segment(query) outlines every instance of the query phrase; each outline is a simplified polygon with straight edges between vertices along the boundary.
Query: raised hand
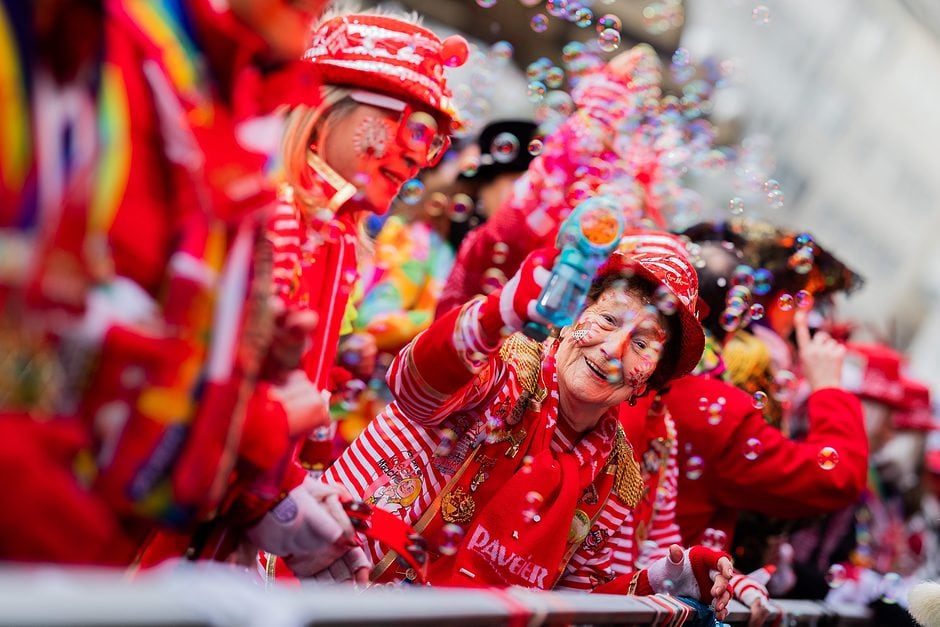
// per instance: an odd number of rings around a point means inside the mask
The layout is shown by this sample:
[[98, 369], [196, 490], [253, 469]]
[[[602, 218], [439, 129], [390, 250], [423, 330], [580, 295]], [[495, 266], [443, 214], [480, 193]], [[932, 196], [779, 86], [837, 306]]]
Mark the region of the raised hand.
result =
[[537, 249], [529, 254], [513, 277], [503, 286], [499, 294], [498, 304], [500, 316], [504, 325], [513, 331], [520, 331], [526, 322], [531, 320], [543, 324], [550, 324], [536, 312], [536, 303], [551, 274], [551, 269], [558, 254], [557, 250], [553, 248]]
[[808, 315], [806, 311], [800, 309], [794, 316], [794, 326], [802, 371], [813, 391], [829, 387], [840, 387], [841, 383], [842, 369], [846, 352], [845, 346], [836, 341], [827, 333], [819, 331], [811, 338], [807, 321]]

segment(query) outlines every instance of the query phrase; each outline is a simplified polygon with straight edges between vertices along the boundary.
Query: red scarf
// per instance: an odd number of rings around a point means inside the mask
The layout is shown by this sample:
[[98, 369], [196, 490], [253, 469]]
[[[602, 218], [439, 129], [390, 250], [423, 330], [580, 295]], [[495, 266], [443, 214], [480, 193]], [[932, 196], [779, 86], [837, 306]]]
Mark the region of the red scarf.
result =
[[577, 516], [578, 530], [594, 516], [577, 509], [580, 498], [593, 483], [599, 497], [592, 502], [604, 504], [611, 490], [612, 474], [601, 473], [614, 448], [617, 424], [616, 414], [611, 410], [567, 452], [552, 451], [551, 443], [558, 425], [557, 379], [555, 369], [555, 345], [551, 345], [543, 359], [539, 384], [542, 389], [551, 390], [540, 404], [529, 402], [521, 418], [512, 424], [512, 410], [522, 393], [514, 371], [493, 405], [493, 415], [506, 417], [504, 433], [508, 438], [482, 444], [434, 502], [441, 506], [422, 532], [432, 547], [443, 546], [449, 521], [462, 526], [466, 533], [453, 555], [432, 554], [428, 580], [435, 585], [472, 586], [501, 586], [520, 585], [530, 588], [551, 589], [562, 572], [573, 547], [583, 538], [571, 526]]

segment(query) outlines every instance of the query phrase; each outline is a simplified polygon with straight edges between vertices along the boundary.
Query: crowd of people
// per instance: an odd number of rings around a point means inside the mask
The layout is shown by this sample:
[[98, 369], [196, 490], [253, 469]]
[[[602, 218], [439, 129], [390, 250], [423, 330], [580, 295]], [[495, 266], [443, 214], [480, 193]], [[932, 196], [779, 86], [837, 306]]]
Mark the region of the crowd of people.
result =
[[[570, 589], [603, 594], [674, 595], [721, 618], [732, 596], [751, 608], [751, 624], [763, 624], [772, 596], [872, 605], [883, 624], [903, 624], [907, 588], [937, 575], [940, 464], [929, 387], [911, 377], [902, 354], [886, 344], [859, 340], [835, 312], [836, 297], [861, 288], [862, 278], [809, 234], [743, 217], [673, 229], [684, 173], [692, 161], [716, 155], [703, 86], [678, 98], [663, 87], [661, 61], [643, 44], [604, 59], [590, 46], [571, 44], [564, 51], [570, 88], [531, 120], [496, 120], [473, 135], [447, 82], [448, 70], [476, 60], [462, 36], [439, 37], [411, 13], [339, 11], [322, 0], [103, 0], [92, 2], [4, 0], [0, 6], [0, 147], [0, 482], [11, 506], [0, 513], [0, 561], [108, 566], [139, 574], [186, 560], [223, 563], [270, 584], [312, 580], [357, 584]], [[561, 232], [574, 208], [595, 201], [620, 216], [616, 247], [587, 280], [583, 303], [567, 324], [552, 324], [543, 294], [574, 256]], [[552, 329], [543, 340], [532, 326]]]

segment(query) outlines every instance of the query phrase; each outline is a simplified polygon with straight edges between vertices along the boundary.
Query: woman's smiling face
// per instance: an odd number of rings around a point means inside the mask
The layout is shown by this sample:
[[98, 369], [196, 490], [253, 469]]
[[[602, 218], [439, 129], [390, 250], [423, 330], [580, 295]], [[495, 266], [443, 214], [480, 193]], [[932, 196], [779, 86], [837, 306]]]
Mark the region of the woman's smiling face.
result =
[[615, 406], [645, 391], [646, 383], [655, 370], [662, 356], [667, 337], [665, 321], [656, 308], [648, 304], [639, 290], [627, 290], [623, 283], [615, 284], [601, 293], [594, 303], [588, 306], [560, 343], [556, 357], [558, 379], [563, 409], [569, 412], [591, 411]]

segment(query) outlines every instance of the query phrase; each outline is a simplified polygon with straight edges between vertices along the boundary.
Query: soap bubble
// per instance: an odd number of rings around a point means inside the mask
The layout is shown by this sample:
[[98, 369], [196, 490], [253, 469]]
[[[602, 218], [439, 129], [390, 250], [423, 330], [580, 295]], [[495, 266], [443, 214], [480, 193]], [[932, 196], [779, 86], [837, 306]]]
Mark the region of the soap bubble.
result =
[[422, 200], [424, 194], [425, 188], [424, 184], [419, 179], [410, 179], [403, 184], [399, 193], [399, 197], [401, 201], [408, 205], [415, 205]]
[[607, 29], [619, 31], [622, 29], [622, 23], [619, 17], [613, 14], [606, 14], [597, 19], [596, 25], [596, 29], [598, 33], [600, 33]]
[[441, 433], [441, 440], [436, 449], [434, 455], [438, 457], [446, 457], [450, 454], [457, 439], [456, 433], [450, 429], [444, 429]]
[[528, 82], [527, 89], [527, 96], [530, 102], [540, 102], [544, 97], [546, 90], [546, 86], [542, 81], [536, 80]]
[[654, 297], [656, 308], [662, 313], [666, 315], [671, 315], [675, 313], [678, 307], [678, 300], [671, 290], [664, 285], [659, 285], [654, 292]]
[[544, 14], [538, 13], [531, 18], [530, 25], [533, 31], [537, 33], [542, 33], [546, 31], [548, 27], [548, 18]]
[[709, 405], [707, 409], [707, 420], [710, 425], [717, 426], [722, 421], [724, 409], [724, 404], [718, 402], [714, 402]]
[[442, 555], [448, 556], [455, 555], [464, 536], [465, 532], [463, 528], [456, 524], [448, 523], [441, 529], [441, 541], [438, 550]]
[[826, 577], [826, 580], [830, 588], [836, 589], [842, 586], [847, 581], [847, 573], [845, 567], [841, 564], [833, 564], [828, 570]]
[[808, 290], [800, 290], [795, 295], [795, 303], [798, 309], [807, 310], [811, 309], [814, 302], [813, 296]]
[[593, 13], [590, 9], [582, 7], [575, 12], [574, 21], [577, 26], [583, 28], [589, 27], [593, 21]]
[[733, 311], [726, 309], [720, 314], [719, 321], [721, 328], [730, 333], [738, 329], [742, 321], [741, 316]]
[[490, 147], [490, 152], [494, 160], [499, 163], [508, 163], [512, 161], [517, 157], [520, 146], [518, 138], [513, 134], [508, 132], [504, 132], [498, 134], [493, 140]]
[[605, 52], [612, 52], [618, 49], [621, 43], [621, 35], [619, 31], [611, 28], [607, 28], [600, 32], [598, 36], [598, 44], [601, 50]]
[[752, 405], [757, 409], [762, 409], [766, 406], [767, 400], [767, 394], [762, 391], [756, 391], [752, 396]]
[[757, 5], [752, 11], [752, 20], [757, 24], [761, 26], [767, 26], [770, 22], [770, 9], [765, 5]]
[[773, 282], [773, 276], [771, 272], [765, 268], [759, 268], [754, 271], [754, 283], [753, 290], [755, 294], [763, 296], [769, 294], [772, 288]]
[[564, 70], [557, 66], [553, 66], [546, 71], [545, 82], [548, 87], [552, 89], [557, 89], [563, 86], [564, 80]]
[[462, 193], [454, 195], [449, 206], [448, 215], [451, 220], [459, 223], [467, 221], [473, 213], [474, 205], [473, 199], [469, 195]]
[[568, 5], [567, 0], [548, 0], [546, 4], [546, 9], [551, 16], [558, 17], [563, 17], [566, 15], [567, 5]]
[[616, 384], [622, 380], [623, 374], [623, 365], [621, 360], [617, 358], [611, 358], [606, 365], [607, 370], [606, 375], [608, 382]]
[[882, 579], [880, 588], [881, 594], [881, 599], [884, 603], [891, 604], [897, 604], [904, 596], [904, 589], [903, 580], [899, 574], [894, 572], [888, 572]]
[[752, 461], [757, 459], [763, 451], [763, 444], [758, 438], [752, 437], [747, 439], [744, 446], [744, 456], [747, 460]]
[[820, 468], [824, 470], [831, 470], [839, 463], [839, 456], [837, 450], [830, 446], [826, 446], [819, 450], [817, 457], [817, 462]]
[[799, 274], [808, 274], [812, 268], [814, 260], [814, 255], [812, 247], [802, 247], [793, 253], [788, 260], [788, 267], [792, 269]]
[[745, 264], [736, 265], [732, 275], [732, 285], [739, 286], [743, 286], [748, 288], [752, 288], [755, 282], [754, 271], [751, 267]]

